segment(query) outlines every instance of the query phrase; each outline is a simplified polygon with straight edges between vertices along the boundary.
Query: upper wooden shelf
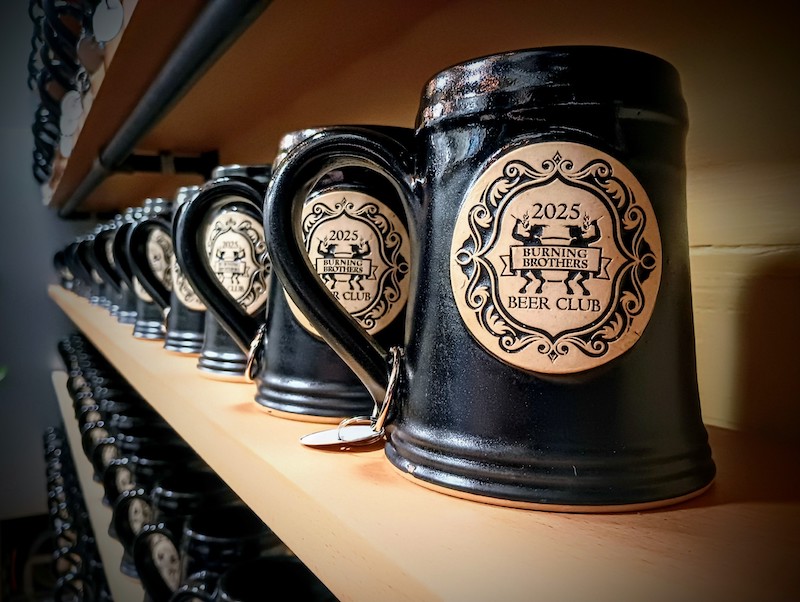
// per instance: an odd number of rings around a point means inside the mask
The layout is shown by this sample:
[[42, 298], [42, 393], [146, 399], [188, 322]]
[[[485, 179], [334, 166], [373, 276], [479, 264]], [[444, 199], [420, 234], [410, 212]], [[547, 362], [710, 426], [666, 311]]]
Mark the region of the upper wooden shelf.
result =
[[[712, 5], [683, 0], [676, 3], [615, 1], [610, 4], [579, 0], [566, 10], [558, 3], [499, 0], [490, 6], [474, 0], [445, 0], [433, 3], [422, 0], [347, 0], [343, 2], [274, 0], [159, 122], [138, 143], [143, 152], [167, 151], [190, 153], [218, 150], [221, 163], [271, 163], [281, 136], [288, 131], [313, 126], [347, 123], [372, 123], [413, 127], [420, 91], [429, 77], [451, 64], [490, 53], [530, 47], [565, 44], [607, 44], [649, 51], [671, 61], [681, 73], [691, 121], [687, 152], [690, 179], [709, 166], [762, 162], [793, 163], [800, 157], [800, 121], [796, 113], [800, 92], [791, 75], [800, 71], [800, 37], [795, 34], [792, 21], [764, 11], [718, 10]], [[114, 55], [83, 132], [53, 194], [52, 203], [57, 208], [67, 201], [101, 148], [122, 121], [204, 4], [201, 0], [169, 3], [139, 0]], [[82, 210], [110, 209], [140, 204], [145, 196], [172, 196], [180, 185], [198, 183], [190, 177], [112, 176], [85, 200]]]
[[167, 353], [159, 342], [133, 339], [131, 326], [121, 325], [103, 309], [55, 285], [48, 293], [74, 323], [176, 430], [273, 530], [342, 600], [482, 600], [709, 601], [783, 601], [800, 597], [797, 552], [800, 541], [800, 487], [794, 475], [800, 451], [724, 429], [708, 428], [719, 475], [710, 491], [690, 502], [656, 511], [603, 515], [550, 513], [507, 508], [455, 498], [414, 484], [391, 467], [380, 446], [357, 452], [329, 452], [304, 448], [297, 439], [321, 426], [272, 416], [253, 401], [254, 385], [219, 382], [203, 377], [196, 369], [196, 359]]
[[[160, 2], [152, 0], [124, 0], [124, 28], [106, 48], [104, 66], [92, 76], [90, 107], [84, 116], [73, 148], [68, 159], [58, 155], [54, 163], [54, 173], [50, 183], [46, 185], [45, 201], [54, 208], [62, 207], [82, 181], [105, 146], [124, 122], [205, 4], [205, 0], [187, 0], [179, 2]], [[119, 174], [111, 177], [91, 195], [80, 209], [84, 211], [104, 211], [131, 205], [140, 205], [146, 196], [173, 196], [178, 187], [187, 180], [185, 176], [146, 174]], [[197, 183], [198, 178], [187, 183]]]

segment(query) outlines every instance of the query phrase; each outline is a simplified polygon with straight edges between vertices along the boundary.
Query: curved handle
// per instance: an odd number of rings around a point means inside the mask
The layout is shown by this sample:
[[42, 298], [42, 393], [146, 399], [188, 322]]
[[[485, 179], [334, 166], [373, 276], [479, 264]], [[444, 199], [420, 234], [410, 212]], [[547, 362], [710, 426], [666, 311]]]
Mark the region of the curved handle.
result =
[[148, 595], [153, 602], [167, 602], [180, 585], [180, 566], [179, 541], [175, 534], [176, 529], [164, 522], [146, 524], [136, 536], [133, 542], [131, 553], [140, 579]]
[[231, 295], [213, 272], [206, 249], [206, 225], [208, 217], [221, 207], [249, 211], [261, 221], [265, 190], [264, 186], [257, 181], [240, 178], [226, 177], [210, 182], [193, 198], [181, 205], [181, 210], [177, 213], [173, 229], [174, 245], [177, 262], [195, 292], [214, 316], [242, 350], [247, 353], [264, 316], [250, 315]]
[[118, 293], [122, 292], [119, 275], [112, 264], [107, 251], [107, 246], [111, 236], [114, 234], [114, 230], [106, 230], [97, 234], [92, 249], [92, 254], [90, 259], [95, 269], [104, 281], [107, 283]]
[[267, 193], [265, 228], [273, 268], [289, 296], [325, 340], [360, 379], [378, 405], [382, 403], [388, 386], [390, 354], [350, 316], [322, 283], [308, 258], [301, 231], [301, 213], [304, 202], [316, 182], [331, 170], [357, 166], [370, 169], [386, 178], [396, 190], [406, 213], [412, 247], [416, 248], [416, 208], [411, 181], [412, 159], [407, 149], [396, 140], [378, 132], [359, 128], [338, 127], [325, 130], [298, 144], [288, 155], [274, 174]]
[[[162, 217], [151, 217], [133, 224], [128, 233], [128, 249], [132, 273], [158, 306], [163, 310], [170, 306], [171, 298], [171, 293], [165, 281], [158, 275], [154, 269], [148, 253], [148, 246], [152, 235], [159, 230], [164, 234], [170, 245], [170, 252], [174, 252], [171, 234], [171, 223]], [[165, 257], [164, 261], [169, 267], [169, 257]]]
[[191, 602], [197, 599], [207, 602], [213, 602], [216, 588], [219, 578], [219, 574], [209, 571], [202, 571], [188, 577], [184, 582], [173, 594], [169, 599], [169, 602]]
[[133, 222], [126, 222], [119, 227], [112, 243], [112, 251], [115, 260], [114, 267], [122, 282], [126, 284], [130, 290], [134, 290], [133, 274], [127, 248], [127, 240], [128, 234], [133, 225]]

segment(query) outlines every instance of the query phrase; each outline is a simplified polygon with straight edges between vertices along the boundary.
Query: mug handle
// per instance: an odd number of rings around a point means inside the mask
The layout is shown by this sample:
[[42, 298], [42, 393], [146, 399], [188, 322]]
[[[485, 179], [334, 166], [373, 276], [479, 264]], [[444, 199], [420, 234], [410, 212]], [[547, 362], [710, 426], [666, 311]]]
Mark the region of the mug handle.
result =
[[232, 205], [246, 206], [254, 211], [257, 216], [261, 217], [265, 193], [265, 187], [258, 181], [232, 177], [224, 177], [209, 183], [193, 198], [183, 203], [174, 221], [173, 231], [174, 249], [177, 262], [195, 292], [208, 309], [244, 352], [248, 352], [261, 324], [260, 317], [248, 314], [241, 305], [234, 300], [212, 271], [205, 249], [205, 230], [204, 225], [209, 214], [218, 207], [220, 202], [231, 196], [239, 197]]
[[130, 290], [134, 290], [133, 275], [130, 258], [128, 254], [128, 250], [127, 239], [129, 231], [135, 222], [124, 222], [118, 229], [112, 243], [112, 250], [115, 260], [114, 267], [121, 280]]
[[92, 261], [95, 268], [104, 280], [113, 287], [117, 293], [121, 293], [120, 277], [110, 262], [106, 250], [106, 245], [108, 237], [115, 231], [104, 231], [96, 235], [95, 241], [92, 247]]
[[[292, 300], [324, 339], [361, 380], [379, 407], [383, 402], [389, 382], [390, 353], [358, 324], [325, 287], [310, 262], [302, 237], [300, 216], [305, 200], [317, 181], [329, 171], [346, 167], [365, 167], [383, 176], [396, 190], [406, 214], [412, 248], [417, 248], [416, 221], [417, 208], [412, 183], [412, 157], [407, 148], [394, 139], [381, 133], [356, 127], [333, 127], [318, 133], [295, 146], [276, 170], [268, 188], [265, 217], [265, 231], [274, 271]], [[412, 257], [412, 275], [415, 263]]]
[[153, 559], [153, 544], [157, 536], [164, 537], [169, 540], [177, 551], [179, 547], [179, 542], [172, 527], [164, 522], [145, 524], [139, 533], [135, 536], [132, 547], [132, 556], [140, 579], [145, 590], [154, 602], [164, 602], [170, 599], [174, 591], [161, 574]]
[[171, 223], [161, 216], [148, 218], [133, 224], [127, 235], [131, 271], [145, 290], [162, 310], [169, 308], [171, 300], [171, 293], [160, 278], [156, 274], [147, 256], [147, 246], [150, 235], [157, 230], [161, 230], [171, 241]]

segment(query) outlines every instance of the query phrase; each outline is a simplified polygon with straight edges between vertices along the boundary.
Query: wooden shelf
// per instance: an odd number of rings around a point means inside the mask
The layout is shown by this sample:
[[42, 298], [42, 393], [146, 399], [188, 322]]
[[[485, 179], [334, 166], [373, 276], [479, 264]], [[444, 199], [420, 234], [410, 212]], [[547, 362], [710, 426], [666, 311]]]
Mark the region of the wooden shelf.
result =
[[[188, 153], [219, 150], [221, 163], [261, 163], [273, 161], [281, 135], [294, 129], [340, 123], [375, 123], [413, 127], [421, 89], [431, 75], [457, 62], [492, 53], [531, 47], [566, 44], [601, 44], [630, 47], [654, 53], [674, 63], [681, 75], [691, 121], [687, 152], [690, 186], [702, 186], [706, 169], [750, 163], [795, 164], [800, 156], [800, 123], [795, 110], [800, 94], [788, 74], [799, 70], [800, 44], [791, 20], [742, 9], [719, 11], [702, 3], [685, 0], [669, 4], [653, 0], [604, 3], [576, 0], [567, 12], [557, 3], [499, 0], [490, 7], [474, 0], [445, 0], [434, 3], [418, 0], [349, 0], [345, 2], [274, 0], [139, 143], [142, 152], [165, 150]], [[204, 3], [199, 0], [169, 3], [139, 0], [99, 91], [87, 123], [54, 194], [52, 204], [57, 207], [65, 202], [102, 146], [120, 124]], [[114, 175], [88, 198], [82, 209], [108, 209], [140, 204], [144, 196], [173, 195], [178, 185], [195, 183], [165, 178], [119, 185]]]
[[196, 359], [167, 353], [158, 342], [133, 339], [131, 326], [121, 325], [104, 310], [55, 285], [48, 294], [83, 333], [288, 545], [342, 600], [481, 600], [708, 601], [783, 601], [800, 597], [800, 576], [797, 565], [800, 542], [800, 487], [791, 475], [796, 473], [800, 451], [724, 429], [708, 427], [719, 476], [710, 491], [695, 500], [658, 511], [605, 515], [584, 515], [526, 511], [466, 501], [426, 489], [405, 478], [392, 468], [380, 448], [348, 453], [313, 450], [301, 446], [297, 439], [321, 426], [272, 416], [253, 401], [254, 386], [208, 380], [196, 370]]
[[103, 485], [93, 480], [93, 469], [82, 448], [80, 435], [74, 413], [72, 402], [67, 390], [67, 374], [63, 371], [53, 371], [52, 380], [64, 423], [64, 427], [80, 485], [99, 553], [113, 599], [120, 602], [143, 600], [144, 591], [139, 581], [123, 574], [119, 569], [124, 550], [121, 543], [111, 538], [108, 531], [112, 516], [111, 508], [102, 503], [103, 493]]

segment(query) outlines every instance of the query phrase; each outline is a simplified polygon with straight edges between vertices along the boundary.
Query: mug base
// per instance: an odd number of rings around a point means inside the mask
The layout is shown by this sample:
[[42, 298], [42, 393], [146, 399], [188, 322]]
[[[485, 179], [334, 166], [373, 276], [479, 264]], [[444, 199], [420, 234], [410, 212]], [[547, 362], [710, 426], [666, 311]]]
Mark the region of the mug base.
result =
[[176, 348], [170, 348], [165, 345], [164, 350], [172, 355], [184, 357], [199, 357], [201, 352], [194, 350], [187, 350]]
[[603, 514], [637, 512], [656, 509], [681, 503], [700, 496], [709, 490], [714, 485], [714, 480], [694, 491], [674, 497], [643, 502], [612, 504], [572, 504], [531, 502], [505, 499], [472, 493], [446, 487], [420, 479], [390, 463], [393, 469], [407, 480], [433, 491], [469, 501], [498, 506], [527, 510], [581, 514]]
[[279, 418], [303, 422], [323, 424], [338, 424], [347, 417], [335, 417], [311, 415], [285, 411], [277, 409], [267, 406], [256, 400], [258, 407], [262, 409], [265, 413], [272, 415]]
[[245, 383], [248, 381], [243, 374], [231, 373], [229, 372], [213, 371], [209, 369], [198, 366], [198, 370], [203, 377], [224, 382]]
[[217, 380], [228, 382], [247, 382], [245, 376], [246, 358], [237, 354], [204, 350], [202, 350], [199, 356], [197, 367], [200, 372], [203, 376]]

